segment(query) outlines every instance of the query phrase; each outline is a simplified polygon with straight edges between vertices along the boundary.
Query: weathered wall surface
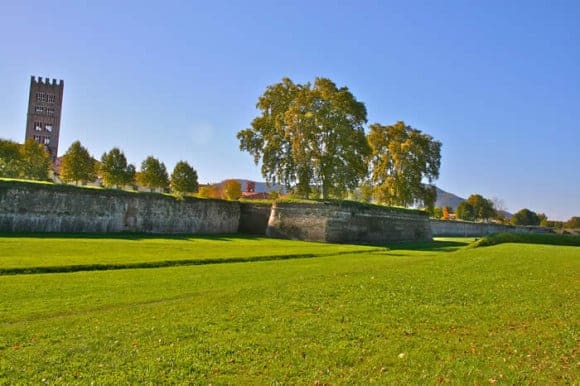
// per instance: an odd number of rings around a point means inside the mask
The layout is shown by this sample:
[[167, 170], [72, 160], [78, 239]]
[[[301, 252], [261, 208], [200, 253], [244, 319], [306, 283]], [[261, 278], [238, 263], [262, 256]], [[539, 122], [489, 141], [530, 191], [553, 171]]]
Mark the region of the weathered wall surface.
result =
[[540, 227], [533, 227], [517, 226], [488, 223], [477, 223], [458, 221], [430, 220], [433, 237], [480, 237], [495, 233], [543, 233], [550, 232], [546, 228]]
[[424, 212], [368, 205], [325, 203], [308, 204], [279, 202], [272, 205], [257, 203], [242, 203], [219, 200], [206, 200], [189, 198], [181, 200], [166, 195], [85, 188], [77, 188], [73, 186], [0, 181], [0, 232], [124, 232], [204, 234], [236, 232], [282, 238], [341, 243], [382, 243], [418, 240], [430, 240], [432, 236], [457, 236], [478, 237], [501, 232], [547, 232], [546, 228], [454, 221], [429, 220]]
[[431, 229], [428, 216], [423, 212], [366, 205], [312, 204], [282, 203], [273, 203], [266, 233], [269, 237], [341, 243], [381, 243], [403, 241], [431, 240]]
[[173, 197], [156, 194], [138, 193], [80, 188], [63, 185], [48, 185], [29, 183], [0, 182], [0, 232], [134, 232], [157, 233], [237, 233], [240, 216], [239, 203], [216, 200], [185, 199], [179, 200]]
[[240, 205], [240, 218], [238, 232], [248, 234], [260, 235], [262, 236], [266, 234], [271, 208], [271, 204], [242, 202]]

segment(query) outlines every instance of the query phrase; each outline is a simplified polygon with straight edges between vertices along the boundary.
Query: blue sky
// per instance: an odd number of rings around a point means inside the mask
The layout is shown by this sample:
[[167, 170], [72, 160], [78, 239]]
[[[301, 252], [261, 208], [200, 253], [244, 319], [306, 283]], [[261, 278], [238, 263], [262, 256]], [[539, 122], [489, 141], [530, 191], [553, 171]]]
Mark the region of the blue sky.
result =
[[23, 141], [30, 75], [64, 79], [65, 85], [60, 150], [61, 155], [73, 141], [80, 140], [96, 158], [117, 145], [137, 167], [147, 155], [155, 155], [171, 169], [178, 160], [187, 160], [198, 172], [201, 182], [216, 182], [229, 177], [263, 180], [249, 154], [238, 151], [237, 131], [248, 127], [257, 113], [254, 104], [267, 86], [288, 77], [301, 84], [322, 75], [347, 88], [367, 106], [369, 123], [392, 124], [400, 119], [443, 142], [441, 171], [437, 185], [464, 198], [473, 193], [500, 198], [512, 213], [525, 207], [563, 221], [580, 212], [580, 1], [451, 1], [80, 1], [42, 1], [4, 0], [0, 2], [0, 137]]

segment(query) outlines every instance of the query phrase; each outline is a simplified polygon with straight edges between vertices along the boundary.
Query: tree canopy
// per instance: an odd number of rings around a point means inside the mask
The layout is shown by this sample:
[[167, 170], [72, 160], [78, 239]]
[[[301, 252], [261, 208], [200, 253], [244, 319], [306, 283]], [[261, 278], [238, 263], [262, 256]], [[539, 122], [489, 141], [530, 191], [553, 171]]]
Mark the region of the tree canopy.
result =
[[566, 228], [575, 229], [580, 229], [580, 216], [573, 216], [564, 224]]
[[225, 199], [230, 200], [238, 200], [241, 196], [242, 195], [241, 186], [240, 182], [234, 179], [229, 179], [224, 182], [223, 189], [223, 195]]
[[214, 185], [206, 185], [199, 187], [199, 189], [197, 195], [197, 197], [202, 198], [221, 198], [221, 194], [218, 188]]
[[0, 177], [14, 178], [18, 178], [21, 173], [21, 164], [22, 160], [21, 153], [21, 145], [13, 141], [0, 139]]
[[515, 225], [540, 225], [540, 219], [536, 213], [526, 208], [524, 208], [514, 214], [511, 219], [511, 223]]
[[198, 190], [198, 176], [196, 171], [185, 161], [179, 161], [175, 166], [171, 176], [170, 186], [172, 191], [177, 194], [192, 193]]
[[74, 141], [62, 158], [62, 161], [60, 171], [60, 177], [64, 182], [87, 183], [96, 179], [95, 166], [95, 161], [91, 156], [86, 148], [81, 145], [80, 141]]
[[492, 201], [485, 198], [479, 194], [473, 194], [468, 197], [467, 202], [472, 206], [473, 210], [473, 215], [475, 220], [488, 220], [497, 216], [497, 212], [494, 208], [494, 205]]
[[458, 206], [455, 213], [456, 213], [456, 218], [459, 219], [468, 221], [472, 221], [476, 219], [475, 211], [474, 207], [467, 201], [462, 201]]
[[[393, 125], [386, 126], [376, 123], [371, 125], [368, 140], [371, 149], [370, 162], [370, 179], [373, 186], [373, 196], [377, 202], [390, 205], [405, 206], [420, 204], [428, 208], [432, 208], [436, 198], [435, 188], [430, 183], [439, 177], [441, 142], [434, 140], [431, 136], [411, 127], [406, 125], [402, 120]], [[422, 182], [426, 180], [429, 184]]]
[[20, 149], [20, 177], [28, 179], [39, 180], [47, 180], [49, 177], [49, 172], [51, 164], [50, 154], [48, 152], [45, 146], [34, 141], [33, 139], [29, 138], [25, 142]]
[[143, 186], [148, 187], [152, 192], [156, 189], [166, 190], [169, 185], [169, 180], [168, 175], [165, 164], [152, 156], [148, 156], [141, 164], [141, 169], [139, 175], [140, 182]]
[[359, 182], [367, 173], [366, 160], [370, 150], [365, 137], [363, 126], [366, 122], [366, 107], [354, 97], [346, 87], [338, 88], [331, 80], [324, 78], [316, 78], [313, 84], [296, 84], [285, 77], [282, 82], [269, 86], [258, 101], [257, 106], [261, 114], [252, 121], [251, 128], [240, 131], [237, 136], [240, 142], [240, 149], [249, 152], [254, 158], [255, 164], [262, 163], [262, 174], [268, 183], [280, 183], [289, 188], [294, 185], [297, 195], [308, 198], [312, 192], [312, 185], [318, 187], [323, 199], [332, 196], [341, 196], [357, 187]]
[[123, 186], [133, 183], [135, 176], [135, 166], [127, 163], [127, 160], [123, 152], [116, 147], [107, 153], [104, 153], [101, 158], [100, 171], [101, 177], [104, 185], [108, 187], [116, 186], [117, 187]]

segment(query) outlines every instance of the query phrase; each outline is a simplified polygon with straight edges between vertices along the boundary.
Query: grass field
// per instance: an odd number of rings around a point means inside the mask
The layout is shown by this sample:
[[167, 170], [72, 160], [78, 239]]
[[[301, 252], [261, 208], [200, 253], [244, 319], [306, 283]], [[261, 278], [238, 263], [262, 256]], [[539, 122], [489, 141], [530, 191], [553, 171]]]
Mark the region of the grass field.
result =
[[[235, 236], [187, 238], [122, 237], [71, 237], [0, 237], [0, 267], [5, 268], [86, 265], [80, 272], [0, 275], [0, 383], [105, 384], [133, 383], [252, 384], [279, 383], [302, 384], [393, 384], [453, 383], [458, 384], [573, 384], [578, 382], [580, 248], [572, 246], [518, 244], [509, 243], [480, 248], [467, 247], [474, 240], [448, 239], [431, 243], [394, 245], [386, 248], [308, 243]], [[90, 270], [96, 266], [157, 261], [237, 257], [267, 256], [308, 257], [255, 262], [191, 265], [142, 269]]]

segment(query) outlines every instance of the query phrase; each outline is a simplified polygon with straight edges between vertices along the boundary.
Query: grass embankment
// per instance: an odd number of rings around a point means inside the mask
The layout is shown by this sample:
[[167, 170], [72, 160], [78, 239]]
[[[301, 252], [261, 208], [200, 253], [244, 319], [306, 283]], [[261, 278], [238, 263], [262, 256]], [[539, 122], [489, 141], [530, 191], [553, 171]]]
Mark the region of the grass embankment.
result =
[[479, 247], [496, 245], [500, 244], [511, 243], [538, 244], [551, 245], [574, 246], [580, 246], [580, 236], [573, 235], [557, 234], [522, 233], [499, 233], [487, 236], [475, 242], [473, 246]]
[[[483, 248], [464, 248], [464, 241], [455, 239], [426, 244], [398, 244], [389, 250], [330, 256], [324, 258], [147, 269], [31, 275], [0, 276], [0, 383], [192, 383], [196, 384], [339, 383], [417, 384], [448, 382], [460, 384], [506, 383], [571, 384], [577, 382], [580, 248], [543, 245], [506, 244]], [[221, 240], [137, 239], [118, 244], [106, 239], [70, 238], [60, 242], [59, 256], [73, 256], [95, 262], [115, 251], [128, 260], [132, 254], [174, 256], [213, 247], [212, 253], [222, 256], [248, 249], [248, 257], [263, 249], [276, 249], [278, 240], [239, 239], [232, 236]], [[41, 258], [53, 252], [34, 245], [33, 238], [0, 239], [0, 248], [13, 241]], [[325, 247], [342, 254], [344, 246], [315, 244], [311, 247]], [[311, 244], [294, 242], [306, 248]], [[39, 242], [59, 241], [42, 238]]]
[[139, 268], [147, 268], [224, 263], [321, 257], [347, 253], [365, 253], [384, 250], [385, 248], [353, 245], [335, 245], [319, 243], [269, 239], [261, 237], [237, 235], [158, 236], [133, 234], [94, 235], [68, 234], [16, 235], [0, 234], [0, 275], [28, 273], [48, 273]]

